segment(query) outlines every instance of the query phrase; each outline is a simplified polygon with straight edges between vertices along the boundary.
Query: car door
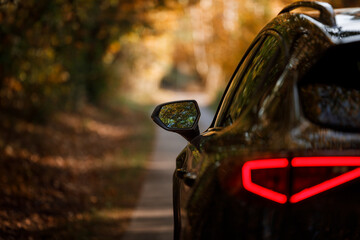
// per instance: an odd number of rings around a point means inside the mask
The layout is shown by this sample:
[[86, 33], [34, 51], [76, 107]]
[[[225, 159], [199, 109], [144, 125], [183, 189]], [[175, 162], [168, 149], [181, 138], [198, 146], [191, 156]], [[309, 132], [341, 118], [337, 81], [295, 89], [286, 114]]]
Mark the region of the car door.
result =
[[[203, 193], [200, 199], [201, 203], [196, 203], [194, 196], [197, 194], [198, 182], [205, 181], [204, 172], [212, 163], [206, 160], [204, 156], [209, 154], [208, 150], [205, 146], [233, 124], [238, 119], [247, 114], [259, 98], [274, 81], [279, 75], [284, 65], [283, 60], [273, 61], [277, 58], [281, 58], [284, 49], [281, 37], [273, 31], [265, 31], [256, 39], [247, 52], [234, 73], [225, 93], [223, 97], [222, 102], [218, 109], [217, 114], [210, 128], [195, 139], [184, 149], [177, 159], [177, 167], [174, 177], [174, 205], [175, 227], [175, 235], [181, 235], [180, 239], [189, 239], [202, 224], [201, 219], [207, 217], [203, 215], [208, 212], [201, 208], [211, 202], [214, 193], [210, 191]], [[266, 78], [274, 79], [267, 83]]]

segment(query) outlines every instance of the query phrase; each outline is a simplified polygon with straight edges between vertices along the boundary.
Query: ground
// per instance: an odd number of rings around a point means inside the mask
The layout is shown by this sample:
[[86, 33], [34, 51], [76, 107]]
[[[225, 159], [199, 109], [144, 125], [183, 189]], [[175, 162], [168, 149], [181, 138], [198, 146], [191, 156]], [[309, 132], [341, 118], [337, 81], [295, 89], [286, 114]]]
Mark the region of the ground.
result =
[[0, 238], [11, 239], [117, 239], [123, 234], [139, 193], [142, 180], [145, 174], [144, 165], [152, 148], [152, 127], [148, 115], [142, 112], [127, 108], [103, 108], [91, 106], [87, 106], [77, 113], [58, 113], [46, 123], [41, 124], [25, 121], [1, 112], [0, 126]]

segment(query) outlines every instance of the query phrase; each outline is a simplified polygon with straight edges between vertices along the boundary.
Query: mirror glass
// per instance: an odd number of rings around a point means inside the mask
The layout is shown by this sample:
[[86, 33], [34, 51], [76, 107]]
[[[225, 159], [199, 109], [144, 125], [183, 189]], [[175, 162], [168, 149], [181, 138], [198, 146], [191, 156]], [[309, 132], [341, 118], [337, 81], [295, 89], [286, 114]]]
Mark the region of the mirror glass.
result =
[[162, 122], [163, 123], [169, 128], [177, 129], [181, 129], [192, 128], [198, 115], [197, 109], [194, 103], [195, 102], [179, 102], [177, 103], [171, 103], [163, 106], [160, 110], [159, 117]]

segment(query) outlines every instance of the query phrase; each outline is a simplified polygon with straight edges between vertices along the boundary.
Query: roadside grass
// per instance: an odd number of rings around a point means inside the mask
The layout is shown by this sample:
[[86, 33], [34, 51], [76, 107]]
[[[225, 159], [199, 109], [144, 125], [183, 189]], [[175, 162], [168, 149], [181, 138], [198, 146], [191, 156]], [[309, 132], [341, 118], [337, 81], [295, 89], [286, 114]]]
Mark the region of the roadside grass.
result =
[[28, 122], [3, 113], [0, 122], [0, 206], [0, 236], [6, 239], [119, 239], [125, 231], [131, 217], [132, 210], [136, 205], [145, 173], [145, 167], [151, 151], [154, 132], [147, 108], [120, 105], [122, 107], [102, 107], [86, 106], [79, 113], [60, 113], [55, 115], [53, 119], [44, 125]]

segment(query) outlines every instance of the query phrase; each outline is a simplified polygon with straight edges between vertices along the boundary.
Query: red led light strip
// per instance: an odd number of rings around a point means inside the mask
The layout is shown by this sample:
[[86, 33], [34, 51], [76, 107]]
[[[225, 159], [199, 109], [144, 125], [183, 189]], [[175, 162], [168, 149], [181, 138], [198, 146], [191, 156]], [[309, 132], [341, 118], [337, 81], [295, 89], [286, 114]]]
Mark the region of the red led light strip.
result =
[[[301, 191], [291, 196], [289, 200], [290, 203], [296, 203], [330, 189], [360, 177], [360, 161], [360, 157], [295, 157], [291, 162], [291, 167], [323, 167], [346, 166], [359, 166], [358, 168], [326, 181]], [[242, 170], [242, 179], [243, 187], [250, 192], [279, 203], [283, 204], [287, 202], [287, 196], [272, 190], [263, 187], [253, 182], [252, 183], [251, 170], [262, 169], [286, 168], [288, 165], [288, 160], [285, 158], [280, 158], [276, 159], [266, 159], [249, 161], [244, 164]]]
[[242, 170], [242, 179], [243, 187], [247, 190], [263, 197], [274, 201], [283, 204], [287, 202], [287, 195], [279, 193], [263, 187], [252, 182], [251, 173], [252, 170], [259, 169], [280, 168], [284, 168], [288, 166], [288, 160], [285, 158], [281, 158], [279, 159], [271, 159], [261, 160], [249, 161], [244, 164]]
[[[289, 201], [292, 203], [296, 203], [310, 197], [345, 183], [350, 181], [356, 178], [360, 177], [360, 167], [353, 170], [331, 179], [323, 182], [319, 184], [303, 190], [291, 196]], [[291, 165], [294, 167], [321, 167], [326, 166], [330, 167], [337, 166], [360, 166], [360, 157], [297, 157], [292, 160]]]

